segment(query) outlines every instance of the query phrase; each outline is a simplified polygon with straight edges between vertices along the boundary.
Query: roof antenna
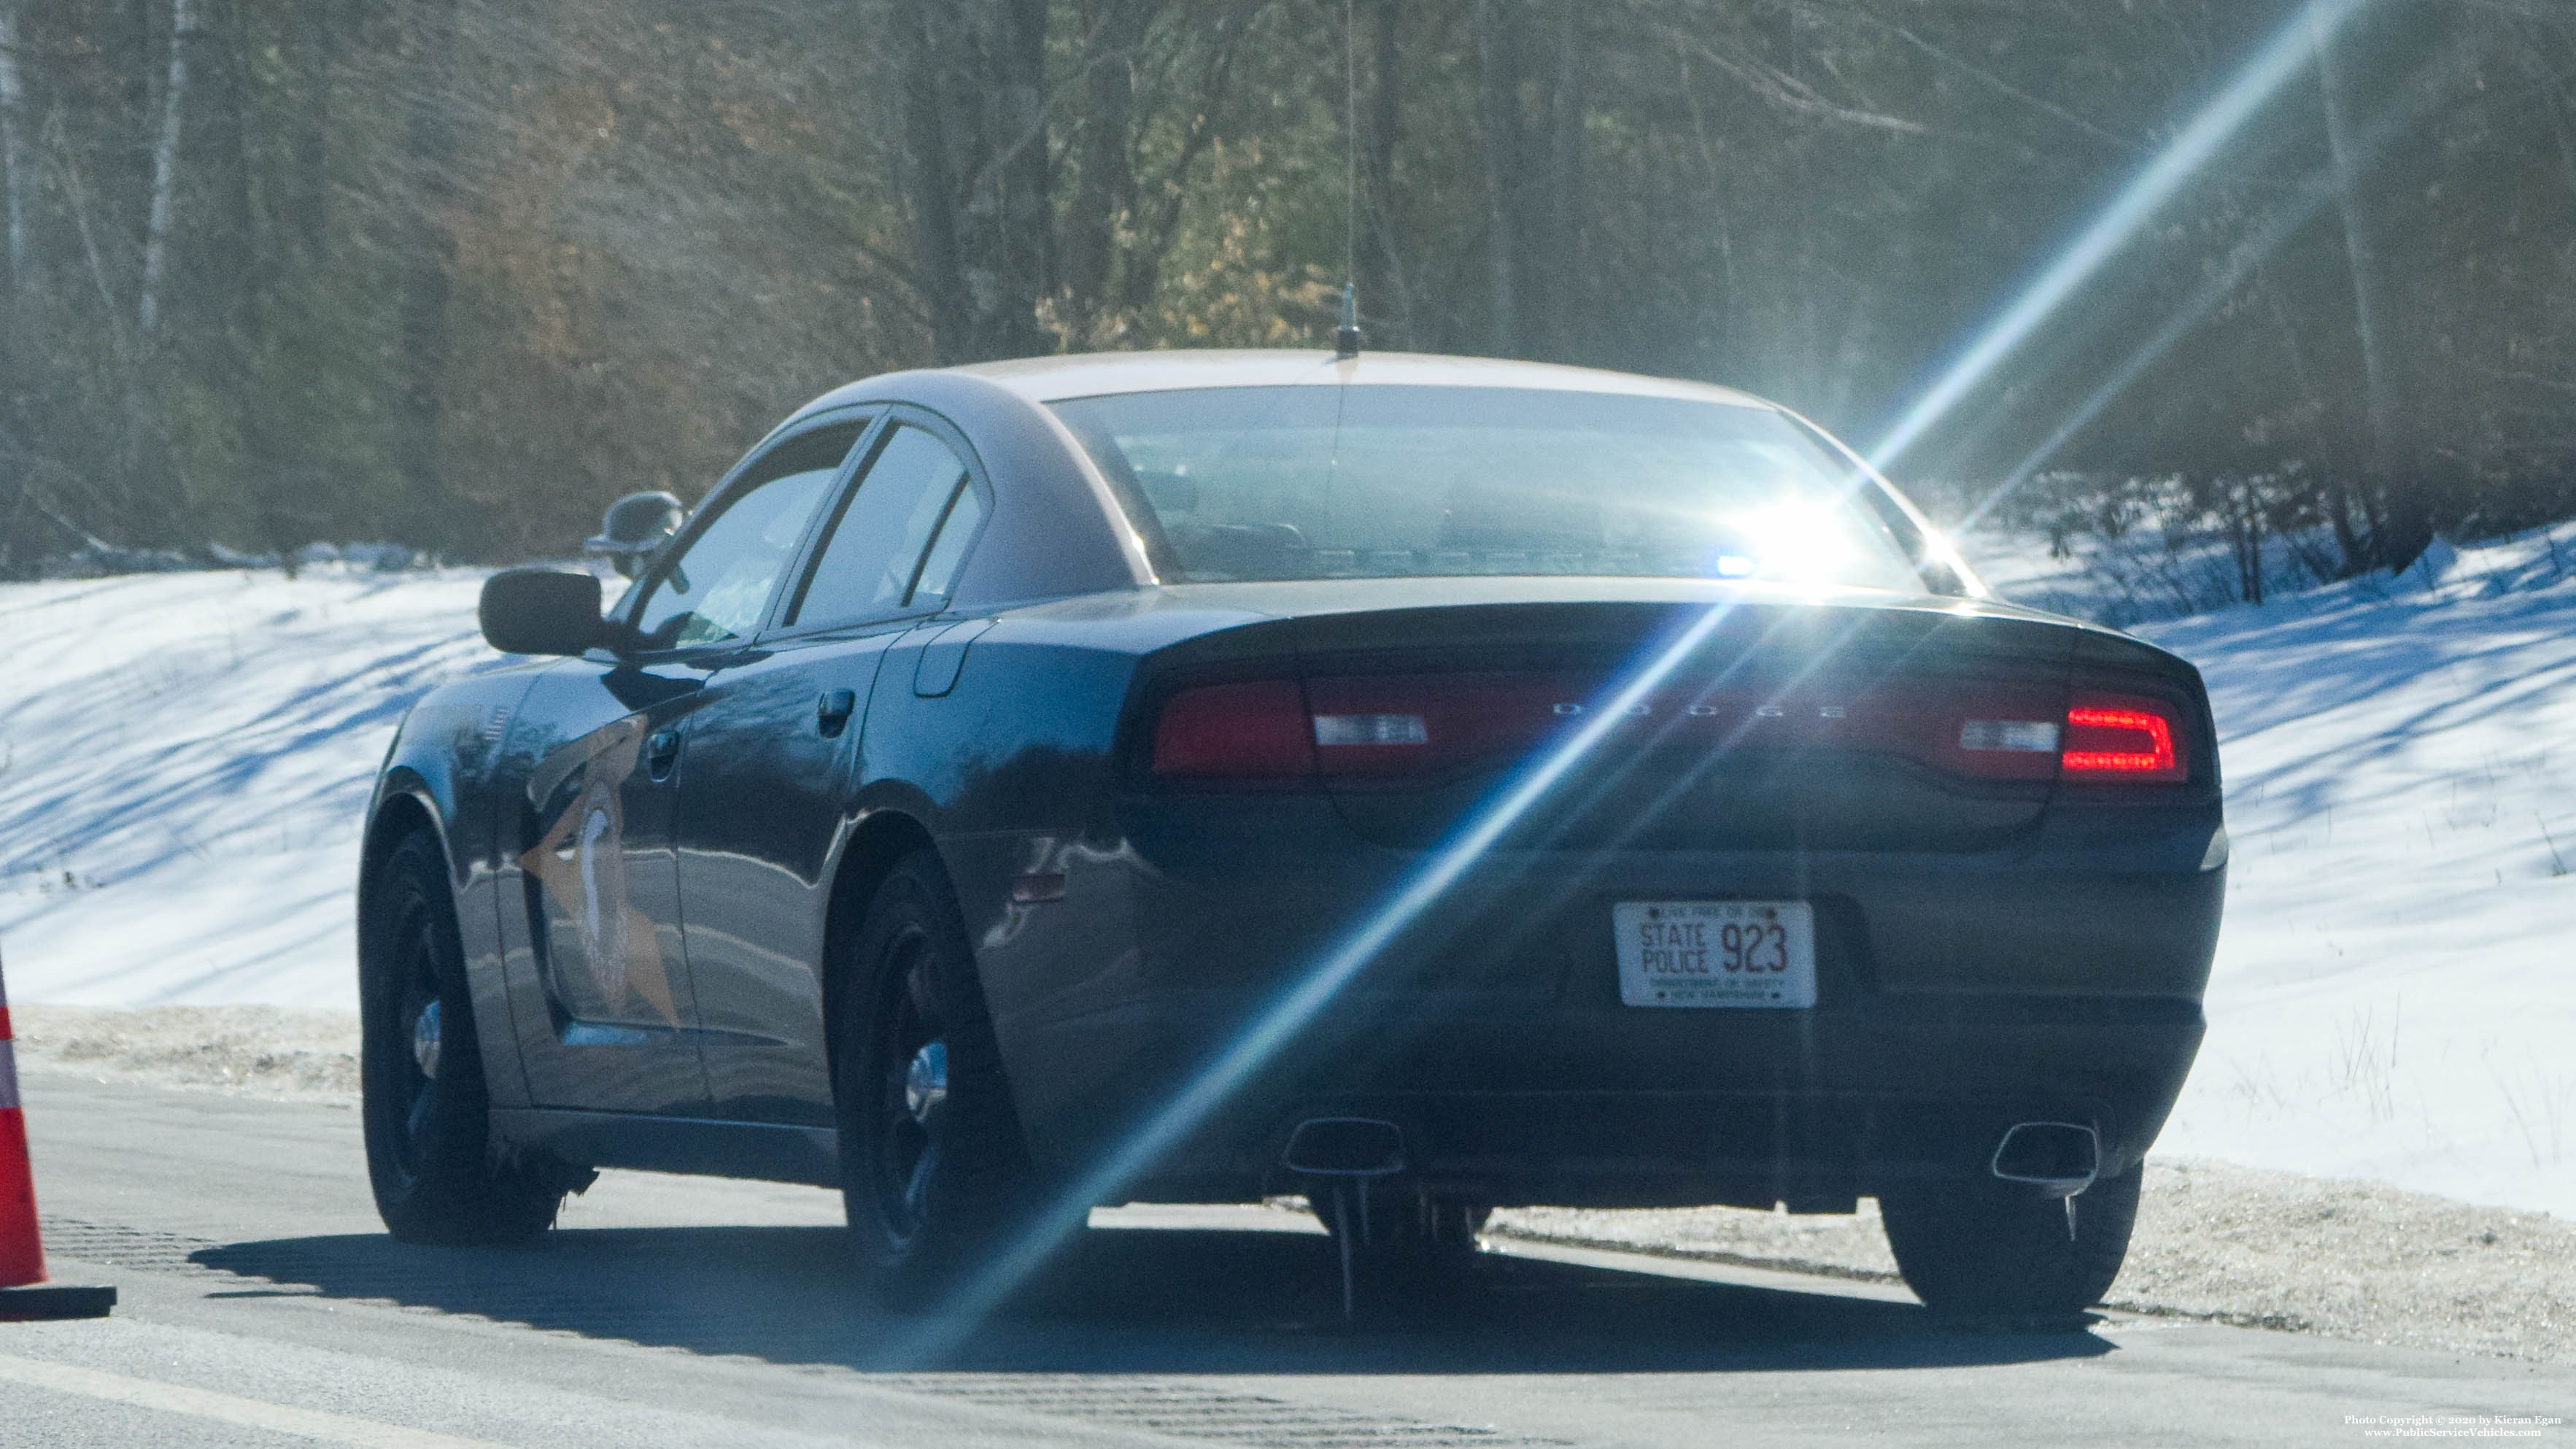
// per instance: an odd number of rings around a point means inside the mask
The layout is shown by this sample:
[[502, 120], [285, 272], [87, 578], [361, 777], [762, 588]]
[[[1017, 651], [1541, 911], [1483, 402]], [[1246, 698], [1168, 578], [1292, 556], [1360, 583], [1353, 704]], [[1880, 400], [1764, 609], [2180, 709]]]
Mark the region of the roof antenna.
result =
[[1356, 297], [1356, 58], [1354, 0], [1345, 0], [1346, 138], [1346, 166], [1345, 285], [1335, 342], [1337, 360], [1354, 360], [1360, 353], [1364, 338], [1359, 324]]

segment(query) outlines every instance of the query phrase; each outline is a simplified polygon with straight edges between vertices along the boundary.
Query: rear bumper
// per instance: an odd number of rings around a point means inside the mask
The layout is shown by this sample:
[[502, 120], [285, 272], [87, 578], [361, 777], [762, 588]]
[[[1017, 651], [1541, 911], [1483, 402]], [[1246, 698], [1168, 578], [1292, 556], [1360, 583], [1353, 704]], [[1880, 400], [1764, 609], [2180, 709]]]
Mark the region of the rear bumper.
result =
[[[1497, 1204], [1656, 1205], [1838, 1201], [1908, 1176], [1981, 1171], [2006, 1127], [2036, 1119], [2093, 1125], [2113, 1173], [2145, 1154], [2177, 1096], [2204, 1030], [2199, 1002], [2215, 942], [2226, 872], [2198, 869], [2217, 819], [2131, 819], [2091, 838], [2043, 829], [2011, 851], [1949, 855], [1600, 852], [1489, 858], [1378, 942], [1350, 978], [1305, 1011], [1282, 1006], [1389, 911], [1423, 857], [1341, 844], [1336, 856], [1294, 847], [1231, 860], [1212, 852], [1160, 869], [1123, 850], [1071, 862], [1064, 901], [973, 924], [1003, 1053], [1035, 1157], [1066, 1178], [1106, 1158], [1180, 1101], [1209, 1104], [1125, 1191], [1139, 1198], [1230, 1201], [1303, 1188], [1277, 1165], [1288, 1133], [1309, 1116], [1378, 1117], [1403, 1129], [1409, 1170], [1443, 1190]], [[1806, 900], [1816, 907], [1818, 1003], [1805, 1011], [1631, 1008], [1620, 1003], [1610, 909], [1617, 900]]]
[[[1488, 1203], [1623, 1206], [1847, 1202], [1896, 1180], [1981, 1169], [2008, 1126], [2031, 1120], [2091, 1125], [2102, 1137], [2106, 1173], [2142, 1157], [2177, 1096], [2203, 1030], [2198, 1007], [2184, 1000], [2101, 1004], [2019, 999], [1965, 1003], [1894, 999], [1833, 1011], [1555, 1011], [1514, 1018], [1468, 1015], [1453, 1004], [1361, 994], [1305, 1026], [1126, 1192], [1139, 1200], [1239, 1200], [1309, 1187], [1279, 1164], [1289, 1133], [1308, 1118], [1342, 1116], [1387, 1120], [1402, 1131], [1408, 1174], [1439, 1192]], [[1208, 1021], [1260, 1022], [1239, 1004], [1185, 996], [1064, 1027], [1058, 1046], [1104, 1060], [1208, 1061]], [[1070, 1174], [1183, 1095], [1183, 1078], [1168, 1077], [1147, 1108], [1082, 1124], [1057, 1117], [1033, 1123], [1032, 1142], [1045, 1166]]]

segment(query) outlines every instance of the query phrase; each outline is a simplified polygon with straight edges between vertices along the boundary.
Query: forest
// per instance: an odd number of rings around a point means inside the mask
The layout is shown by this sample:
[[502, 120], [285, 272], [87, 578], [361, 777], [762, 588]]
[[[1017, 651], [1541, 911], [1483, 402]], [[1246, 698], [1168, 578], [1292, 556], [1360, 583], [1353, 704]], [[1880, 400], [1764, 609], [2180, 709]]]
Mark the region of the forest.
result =
[[[2405, 565], [2437, 534], [2484, 535], [2576, 513], [2576, 7], [2563, 0], [0, 0], [0, 576], [290, 555], [308, 543], [380, 540], [458, 563], [566, 554], [619, 493], [665, 487], [693, 500], [781, 415], [827, 386], [884, 370], [1074, 350], [1329, 345], [1343, 281], [1355, 281], [1369, 347], [1515, 356], [1709, 380], [1778, 399], [1839, 432], [1953, 517], [1997, 517], [2055, 533], [2197, 528], [2253, 558], [2242, 591], [2260, 597], [2265, 539], [2300, 538], [2328, 575]], [[2123, 225], [2076, 288], [1988, 369], [1955, 366], [2132, 185], [2165, 166], [2174, 183]], [[2251, 65], [2274, 81], [2211, 145], [2191, 151]]]

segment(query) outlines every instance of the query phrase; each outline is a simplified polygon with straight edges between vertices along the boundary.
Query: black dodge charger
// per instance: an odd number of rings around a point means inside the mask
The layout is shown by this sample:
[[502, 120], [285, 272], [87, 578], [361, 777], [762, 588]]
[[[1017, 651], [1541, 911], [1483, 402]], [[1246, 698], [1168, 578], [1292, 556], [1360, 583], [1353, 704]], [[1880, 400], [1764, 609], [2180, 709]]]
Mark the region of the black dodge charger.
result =
[[2195, 1054], [2227, 863], [2214, 732], [2196, 671], [2132, 637], [1998, 602], [1908, 502], [1840, 444], [1783, 408], [1713, 387], [1566, 368], [1421, 356], [1272, 352], [1075, 357], [885, 375], [801, 408], [686, 514], [664, 495], [624, 501], [595, 542], [634, 582], [605, 614], [593, 574], [512, 569], [485, 586], [484, 633], [530, 662], [447, 685], [410, 712], [382, 770], [366, 832], [360, 910], [367, 1146], [377, 1203], [398, 1237], [484, 1243], [536, 1235], [601, 1165], [836, 1185], [863, 1259], [889, 1289], [939, 1292], [1093, 1203], [1310, 1197], [1351, 1252], [1421, 1267], [1467, 1252], [1496, 1205], [1735, 1205], [1834, 1214], [1875, 1196], [1905, 1278], [1929, 1304], [1962, 1311], [2068, 1311], [2100, 1297], [2125, 1252], [2148, 1150]]

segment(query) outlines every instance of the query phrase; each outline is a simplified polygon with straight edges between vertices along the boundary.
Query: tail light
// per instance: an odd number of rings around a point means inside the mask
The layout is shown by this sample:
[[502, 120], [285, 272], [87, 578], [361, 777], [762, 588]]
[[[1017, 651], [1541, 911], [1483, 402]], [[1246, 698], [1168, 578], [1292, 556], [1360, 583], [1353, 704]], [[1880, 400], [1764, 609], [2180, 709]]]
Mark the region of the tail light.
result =
[[1312, 727], [1302, 690], [1294, 680], [1263, 680], [1202, 686], [1177, 692], [1165, 703], [1155, 731], [1151, 768], [1155, 775], [1179, 779], [1247, 781], [1287, 781], [1311, 777], [1317, 767]]
[[2188, 779], [2189, 771], [2178, 710], [2161, 700], [2132, 696], [2077, 695], [2058, 720], [2032, 716], [2024, 710], [2019, 717], [1969, 718], [1960, 725], [1958, 744], [1962, 755], [1977, 762], [1965, 772], [1991, 775], [2008, 772], [2003, 760], [2038, 762], [2076, 783], [2173, 783]]
[[2060, 763], [2067, 779], [2089, 783], [2167, 783], [2187, 780], [2189, 771], [2178, 710], [2163, 701], [2144, 697], [2087, 694], [2077, 696], [2069, 708]]
[[[1844, 688], [1827, 685], [1663, 691], [1625, 707], [1626, 742], [1614, 734], [1604, 747], [1763, 752], [1822, 750], [1902, 756], [1954, 775], [1999, 782], [2172, 783], [2189, 777], [2179, 711], [2159, 699], [2068, 693], [2056, 686], [1913, 677]], [[1154, 734], [1151, 771], [1162, 778], [1216, 782], [1397, 781], [1448, 775], [1517, 758], [1606, 708], [1602, 675], [1552, 672], [1459, 672], [1446, 674], [1358, 675], [1204, 685], [1180, 691], [1166, 702]]]
[[1209, 685], [1181, 690], [1166, 702], [1156, 726], [1150, 769], [1159, 778], [1205, 781], [1276, 782], [1316, 777], [1377, 778], [1433, 775], [1525, 752], [1581, 710], [1567, 701], [1581, 701], [1599, 686], [1596, 678], [1531, 674], [1465, 672], [1433, 675], [1332, 677], [1307, 681], [1269, 680]]

